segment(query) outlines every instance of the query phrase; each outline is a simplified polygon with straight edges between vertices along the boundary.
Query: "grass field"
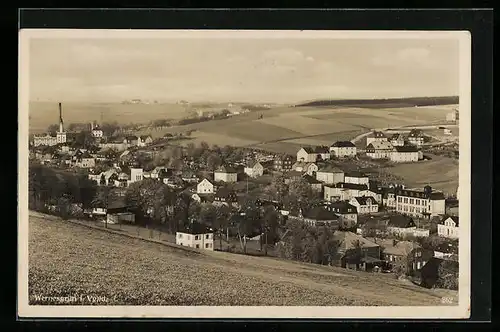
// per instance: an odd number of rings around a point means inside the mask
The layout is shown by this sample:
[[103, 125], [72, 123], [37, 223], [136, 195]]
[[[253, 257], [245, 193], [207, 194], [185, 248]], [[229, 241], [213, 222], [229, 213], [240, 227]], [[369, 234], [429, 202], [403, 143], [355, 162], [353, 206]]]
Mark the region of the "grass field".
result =
[[[441, 296], [456, 296], [456, 292], [440, 290], [427, 290], [414, 285], [404, 283], [385, 275], [377, 275], [309, 264], [302, 264], [270, 258], [255, 257], [216, 252], [206, 252], [186, 249], [132, 238], [65, 222], [53, 217], [30, 214], [29, 227], [29, 288], [30, 304], [38, 304], [35, 295], [48, 296], [89, 295], [106, 297], [106, 305], [331, 305], [440, 305]], [[90, 304], [84, 301], [73, 304]]]
[[432, 160], [422, 161], [415, 163], [396, 164], [392, 167], [386, 169], [388, 172], [400, 177], [404, 178], [405, 182], [408, 187], [422, 187], [426, 185], [429, 185], [436, 189], [441, 190], [446, 193], [455, 194], [457, 189], [459, 177], [458, 175], [459, 167], [459, 161], [448, 157], [431, 155]]

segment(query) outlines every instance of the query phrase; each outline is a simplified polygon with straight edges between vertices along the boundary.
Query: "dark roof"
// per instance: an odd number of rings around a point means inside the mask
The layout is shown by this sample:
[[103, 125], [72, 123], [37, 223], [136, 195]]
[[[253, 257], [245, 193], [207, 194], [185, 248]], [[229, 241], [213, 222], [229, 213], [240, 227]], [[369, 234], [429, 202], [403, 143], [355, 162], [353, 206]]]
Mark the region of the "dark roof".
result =
[[353, 171], [345, 173], [345, 176], [348, 177], [359, 177], [357, 178], [364, 177], [368, 177], [368, 175], [364, 173], [357, 171]]
[[418, 129], [412, 129], [409, 134], [408, 136], [411, 137], [422, 137], [423, 135], [423, 134], [422, 130]]
[[339, 218], [336, 214], [323, 208], [324, 207], [317, 206], [319, 207], [314, 207], [309, 210], [304, 216], [306, 218], [316, 220], [338, 220]]
[[195, 234], [201, 234], [212, 233], [213, 229], [210, 228], [203, 224], [193, 222], [180, 229], [179, 231], [184, 233]]
[[396, 152], [403, 153], [411, 153], [418, 152], [418, 148], [415, 146], [411, 145], [407, 145], [405, 146], [396, 146], [394, 147], [396, 151]]
[[322, 182], [317, 180], [317, 179], [307, 174], [306, 174], [302, 177], [310, 184], [321, 184]]
[[444, 194], [443, 192], [433, 190], [431, 187], [425, 186], [427, 187], [422, 190], [423, 189], [397, 189], [395, 193], [399, 196], [412, 197], [428, 199], [437, 200], [441, 200], [445, 199]]
[[137, 140], [138, 139], [137, 136], [131, 135], [124, 137], [128, 140]]
[[316, 153], [314, 148], [312, 147], [303, 147], [300, 149], [304, 149], [308, 154], [311, 154]]
[[369, 196], [364, 196], [360, 197], [355, 197], [355, 198], [360, 205], [365, 205], [367, 204], [367, 200], [370, 199], [372, 202], [372, 204], [377, 204], [376, 200], [373, 197]]
[[142, 135], [140, 136], [141, 140], [144, 140], [148, 138], [148, 137], [152, 137], [149, 135]]
[[337, 141], [330, 146], [333, 147], [355, 147], [355, 144], [350, 141]]
[[232, 190], [228, 188], [224, 187], [218, 189], [215, 195], [215, 197], [226, 198], [230, 197], [230, 195], [232, 195], [236, 196], [236, 193]]
[[383, 132], [377, 131], [375, 131], [371, 133], [370, 136], [370, 137], [381, 138], [386, 138], [385, 134]]
[[334, 185], [335, 188], [341, 188], [357, 190], [367, 190], [368, 188], [368, 186], [363, 184], [357, 184], [341, 182]]
[[221, 166], [214, 172], [227, 173], [237, 173], [236, 170], [230, 167], [226, 166]]
[[444, 224], [445, 220], [449, 219], [450, 218], [454, 221], [457, 227], [459, 226], [459, 217], [457, 216], [444, 216], [442, 219], [441, 217], [440, 224]]
[[254, 168], [257, 164], [261, 164], [262, 167], [262, 163], [261, 163], [258, 161], [251, 161], [247, 163], [246, 166], [246, 167], [250, 168]]
[[407, 217], [402, 215], [392, 215], [389, 217], [388, 224], [390, 226], [404, 228], [415, 227], [415, 224], [412, 218]]
[[322, 154], [320, 153], [329, 153], [329, 147], [325, 146], [316, 146], [314, 150], [314, 152]]

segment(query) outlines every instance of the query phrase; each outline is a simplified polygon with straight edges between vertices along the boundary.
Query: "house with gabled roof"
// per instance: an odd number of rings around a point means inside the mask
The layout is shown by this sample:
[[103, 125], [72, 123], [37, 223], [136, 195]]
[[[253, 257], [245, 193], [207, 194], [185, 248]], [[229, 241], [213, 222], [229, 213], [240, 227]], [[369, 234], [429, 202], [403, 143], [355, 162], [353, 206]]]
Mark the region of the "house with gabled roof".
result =
[[337, 141], [330, 146], [330, 154], [338, 158], [351, 157], [355, 157], [357, 153], [357, 149], [355, 144], [350, 141]]
[[310, 186], [313, 192], [321, 192], [322, 190], [322, 182], [319, 181], [314, 177], [307, 174], [305, 174], [302, 176], [305, 180]]
[[365, 150], [367, 156], [373, 159], [390, 159], [392, 152], [395, 150], [393, 145], [390, 142], [386, 141], [374, 141], [367, 145], [366, 150], [366, 152]]
[[196, 193], [201, 194], [213, 194], [215, 189], [215, 188], [214, 184], [210, 181], [207, 179], [205, 177], [202, 181], [197, 184]]
[[345, 174], [341, 169], [331, 166], [328, 166], [321, 168], [316, 171], [316, 179], [321, 182], [328, 185], [337, 183], [344, 182], [344, 174]]
[[448, 238], [455, 239], [459, 238], [459, 217], [457, 216], [443, 216], [437, 226], [438, 235], [444, 237]]
[[357, 184], [341, 182], [333, 185], [324, 185], [324, 201], [349, 201], [352, 197], [356, 197], [363, 196], [363, 193], [368, 190], [368, 186], [364, 184]]
[[315, 163], [311, 163], [300, 161], [296, 161], [292, 166], [292, 170], [295, 171], [305, 173], [309, 175], [314, 176], [318, 169], [318, 165]]
[[397, 134], [393, 134], [390, 139], [390, 143], [391, 143], [393, 147], [396, 146], [404, 146], [406, 141], [406, 139], [404, 135], [400, 133], [395, 133]]
[[363, 196], [359, 197], [352, 197], [350, 201], [349, 202], [350, 204], [356, 207], [358, 214], [364, 214], [377, 213], [379, 209], [379, 206], [377, 202], [373, 197], [367, 196]]
[[338, 226], [340, 222], [340, 217], [336, 214], [320, 206], [317, 206], [310, 209], [305, 213], [301, 216], [302, 221], [307, 224], [313, 226], [321, 226], [325, 225], [332, 226]]
[[247, 164], [244, 169], [244, 173], [248, 175], [249, 177], [253, 177], [254, 178], [262, 176], [264, 172], [264, 168], [262, 164], [260, 162], [256, 161], [252, 161], [248, 163]]
[[420, 155], [419, 151], [417, 147], [413, 145], [406, 145], [404, 146], [396, 146], [390, 155], [390, 160], [393, 162], [399, 163], [404, 162], [416, 162], [420, 159]]
[[300, 161], [308, 163], [313, 163], [317, 161], [318, 159], [318, 154], [313, 147], [302, 147], [297, 153], [297, 161]]
[[370, 271], [376, 266], [380, 266], [384, 263], [381, 259], [381, 249], [379, 245], [363, 237], [352, 232], [338, 230], [333, 234], [334, 239], [339, 243], [338, 252], [340, 266], [344, 268], [359, 270]]
[[388, 139], [386, 135], [382, 132], [380, 131], [374, 131], [368, 135], [366, 139], [366, 144], [368, 145], [371, 143], [378, 141], [388, 141]]
[[412, 129], [408, 135], [408, 142], [418, 147], [422, 146], [424, 143], [424, 135], [422, 130], [420, 129]]
[[237, 182], [237, 172], [234, 168], [226, 166], [220, 166], [219, 168], [214, 171], [214, 181], [216, 182], [220, 182], [233, 183]]
[[153, 140], [151, 136], [149, 135], [142, 135], [138, 137], [137, 141], [137, 145], [141, 147], [144, 147], [149, 145], [152, 144]]

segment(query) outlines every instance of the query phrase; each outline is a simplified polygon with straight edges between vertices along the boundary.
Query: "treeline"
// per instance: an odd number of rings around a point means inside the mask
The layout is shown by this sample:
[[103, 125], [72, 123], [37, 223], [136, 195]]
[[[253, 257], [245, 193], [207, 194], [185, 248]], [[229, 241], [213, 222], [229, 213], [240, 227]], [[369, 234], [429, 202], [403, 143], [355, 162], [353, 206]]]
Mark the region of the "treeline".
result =
[[443, 97], [424, 97], [402, 98], [376, 99], [366, 99], [344, 100], [319, 100], [296, 105], [296, 107], [317, 106], [338, 106], [361, 107], [378, 107], [391, 108], [404, 107], [427, 106], [457, 104], [459, 104], [459, 96], [445, 96]]
[[288, 230], [278, 245], [278, 253], [281, 258], [310, 263], [325, 265], [337, 265], [339, 257], [338, 253], [339, 243], [333, 236], [335, 229], [326, 226], [318, 227], [312, 227], [298, 221], [288, 223]]
[[59, 172], [53, 169], [37, 163], [30, 162], [29, 168], [28, 203], [30, 209], [45, 212], [49, 212], [49, 206], [56, 207], [55, 212], [59, 212], [63, 218], [71, 214], [71, 208], [74, 204], [78, 204], [81, 208], [90, 207], [97, 191], [97, 184], [93, 181], [89, 180], [85, 174]]

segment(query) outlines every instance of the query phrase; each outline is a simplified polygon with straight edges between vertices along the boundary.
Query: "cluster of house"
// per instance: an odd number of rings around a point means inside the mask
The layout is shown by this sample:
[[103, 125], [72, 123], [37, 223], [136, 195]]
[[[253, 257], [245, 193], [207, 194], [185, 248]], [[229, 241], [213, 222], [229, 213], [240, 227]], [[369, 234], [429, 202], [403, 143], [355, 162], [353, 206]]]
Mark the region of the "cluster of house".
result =
[[424, 158], [420, 148], [424, 143], [424, 136], [422, 131], [418, 129], [412, 129], [406, 137], [400, 133], [393, 134], [389, 139], [384, 133], [375, 131], [367, 137], [367, 144], [365, 152], [367, 156], [373, 159], [387, 159], [393, 162], [415, 162]]
[[104, 150], [109, 149], [113, 149], [119, 151], [125, 151], [132, 147], [144, 147], [149, 145], [154, 142], [150, 135], [144, 135], [138, 136], [132, 135], [128, 135], [123, 137], [119, 136], [109, 138], [106, 142], [99, 143], [99, 147]]

